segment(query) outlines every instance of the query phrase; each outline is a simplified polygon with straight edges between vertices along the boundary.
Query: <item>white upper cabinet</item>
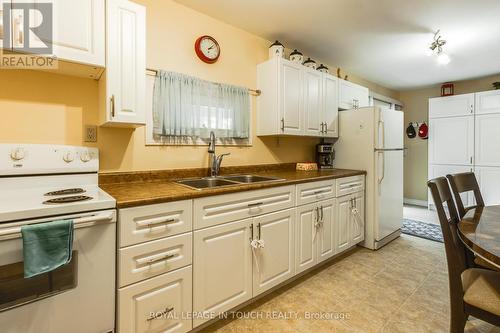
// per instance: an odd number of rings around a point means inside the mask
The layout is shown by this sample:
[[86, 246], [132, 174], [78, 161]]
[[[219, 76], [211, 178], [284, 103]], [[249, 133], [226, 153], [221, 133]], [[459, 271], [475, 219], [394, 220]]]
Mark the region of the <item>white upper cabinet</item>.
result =
[[146, 12], [145, 7], [126, 0], [107, 0], [107, 50], [105, 107], [101, 115], [101, 125], [134, 127], [145, 124], [145, 95], [146, 83], [145, 79], [146, 63], [146, 51], [145, 47], [146, 31]]
[[472, 93], [470, 94], [466, 94], [444, 97], [433, 98], [429, 99], [429, 118], [438, 118], [460, 116], [473, 115], [474, 111], [474, 94]]
[[474, 117], [468, 116], [463, 117], [437, 118], [430, 120], [429, 127], [429, 164], [435, 164], [462, 165], [472, 165], [474, 153]]
[[495, 114], [476, 114], [475, 125], [475, 164], [481, 166], [500, 166], [500, 150], [499, 146], [500, 142], [500, 112]]
[[486, 114], [496, 113], [500, 113], [500, 90], [495, 90], [491, 91], [480, 92], [475, 94], [475, 112], [477, 115]]
[[[257, 99], [257, 136], [277, 135], [317, 136], [322, 137], [338, 137], [338, 87], [337, 78], [329, 74], [320, 72], [282, 58], [273, 58], [257, 66], [257, 86], [262, 93]], [[368, 92], [365, 97], [368, 99]]]
[[360, 85], [345, 80], [339, 79], [339, 109], [350, 109], [369, 106], [369, 89]]

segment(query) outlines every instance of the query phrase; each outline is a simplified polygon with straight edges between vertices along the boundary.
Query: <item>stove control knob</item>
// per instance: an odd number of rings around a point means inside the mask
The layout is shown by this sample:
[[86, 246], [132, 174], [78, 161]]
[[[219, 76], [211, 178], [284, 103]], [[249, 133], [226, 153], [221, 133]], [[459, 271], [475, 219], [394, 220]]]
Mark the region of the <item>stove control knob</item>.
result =
[[25, 155], [25, 153], [24, 148], [18, 147], [20, 148], [13, 149], [10, 156], [12, 160], [18, 161], [24, 159]]
[[69, 151], [63, 154], [63, 160], [68, 163], [73, 162], [74, 158], [73, 153]]
[[81, 161], [85, 163], [89, 162], [92, 158], [90, 153], [88, 152], [90, 151], [83, 151], [82, 153], [81, 151], [80, 157]]

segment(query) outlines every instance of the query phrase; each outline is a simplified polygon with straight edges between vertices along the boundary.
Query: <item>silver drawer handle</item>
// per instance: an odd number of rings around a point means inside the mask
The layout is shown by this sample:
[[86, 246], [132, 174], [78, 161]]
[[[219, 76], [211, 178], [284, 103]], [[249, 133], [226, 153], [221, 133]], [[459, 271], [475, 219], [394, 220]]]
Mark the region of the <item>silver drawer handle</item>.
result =
[[169, 260], [167, 259], [171, 259], [176, 256], [173, 254], [169, 254], [161, 257], [149, 259], [145, 261], [147, 264], [151, 264], [159, 262]]
[[174, 310], [174, 307], [169, 307], [171, 308], [165, 308], [162, 312], [149, 315], [151, 316], [147, 318], [147, 321], [149, 321], [157, 319], [162, 317], [166, 315]]
[[247, 205], [249, 208], [250, 208], [262, 205], [265, 203], [262, 202], [259, 202], [255, 203], [251, 203]]
[[315, 191], [314, 194], [316, 195], [323, 194], [327, 192], [327, 190], [321, 190], [319, 191]]
[[164, 224], [174, 223], [176, 221], [174, 218], [170, 218], [168, 219], [156, 219], [139, 222], [138, 225], [141, 226], [152, 227], [157, 225]]

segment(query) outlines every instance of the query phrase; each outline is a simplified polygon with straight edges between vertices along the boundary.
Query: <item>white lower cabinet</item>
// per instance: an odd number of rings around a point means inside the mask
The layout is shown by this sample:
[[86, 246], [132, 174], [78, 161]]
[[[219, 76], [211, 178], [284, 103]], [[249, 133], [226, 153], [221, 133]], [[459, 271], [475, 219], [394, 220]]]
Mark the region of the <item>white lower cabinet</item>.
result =
[[335, 230], [336, 224], [336, 199], [330, 199], [318, 203], [320, 207], [319, 207], [321, 223], [319, 225], [317, 234], [316, 238], [317, 248], [317, 257], [318, 263], [328, 259], [337, 253], [335, 246], [335, 238], [336, 234]]
[[337, 198], [337, 205], [338, 209], [337, 214], [337, 229], [336, 233], [337, 251], [342, 252], [364, 240], [365, 229], [364, 204], [365, 201], [364, 196], [364, 191], [347, 195]]
[[350, 194], [342, 197], [337, 198], [337, 229], [336, 246], [338, 251], [341, 252], [348, 249], [350, 247], [349, 236], [350, 212], [351, 198]]
[[364, 192], [357, 192], [352, 197], [352, 202], [349, 227], [350, 231], [350, 246], [354, 245], [364, 240], [365, 227], [364, 210]]
[[[500, 205], [500, 191], [498, 190], [500, 187], [500, 167], [476, 167], [475, 173], [480, 187], [481, 194], [486, 206], [496, 205]], [[470, 196], [473, 197], [473, 195]]]
[[255, 254], [253, 265], [253, 297], [287, 280], [293, 276], [295, 271], [294, 264], [294, 231], [295, 209], [289, 209], [287, 210], [278, 212], [254, 218], [253, 226], [256, 231], [255, 238], [264, 241], [264, 247], [259, 249], [254, 250]]
[[191, 319], [185, 315], [190, 313], [192, 308], [192, 268], [190, 266], [152, 278], [119, 290], [118, 295], [117, 331], [120, 333], [140, 333], [173, 332], [178, 333], [190, 331], [192, 327]]

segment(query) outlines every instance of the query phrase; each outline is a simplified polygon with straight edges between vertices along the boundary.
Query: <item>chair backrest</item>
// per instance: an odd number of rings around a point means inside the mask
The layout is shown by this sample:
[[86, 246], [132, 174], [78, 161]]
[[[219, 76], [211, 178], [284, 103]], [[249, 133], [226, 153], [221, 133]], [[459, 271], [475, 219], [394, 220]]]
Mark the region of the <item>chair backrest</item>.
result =
[[[460, 173], [446, 176], [450, 183], [456, 203], [460, 219], [463, 217], [469, 209], [477, 207], [484, 207], [484, 201], [481, 194], [477, 180], [473, 172], [468, 172], [464, 173]], [[466, 207], [463, 202], [460, 194], [464, 192], [468, 192], [473, 190], [476, 202], [476, 205], [471, 207]]]
[[[452, 302], [463, 302], [463, 289], [461, 279], [461, 274], [466, 268], [465, 246], [458, 237], [458, 224], [459, 220], [456, 209], [448, 183], [445, 177], [440, 177], [427, 182], [437, 211], [444, 239], [448, 270], [450, 290], [450, 297]], [[444, 202], [447, 205], [450, 217], [447, 216], [444, 206]]]

